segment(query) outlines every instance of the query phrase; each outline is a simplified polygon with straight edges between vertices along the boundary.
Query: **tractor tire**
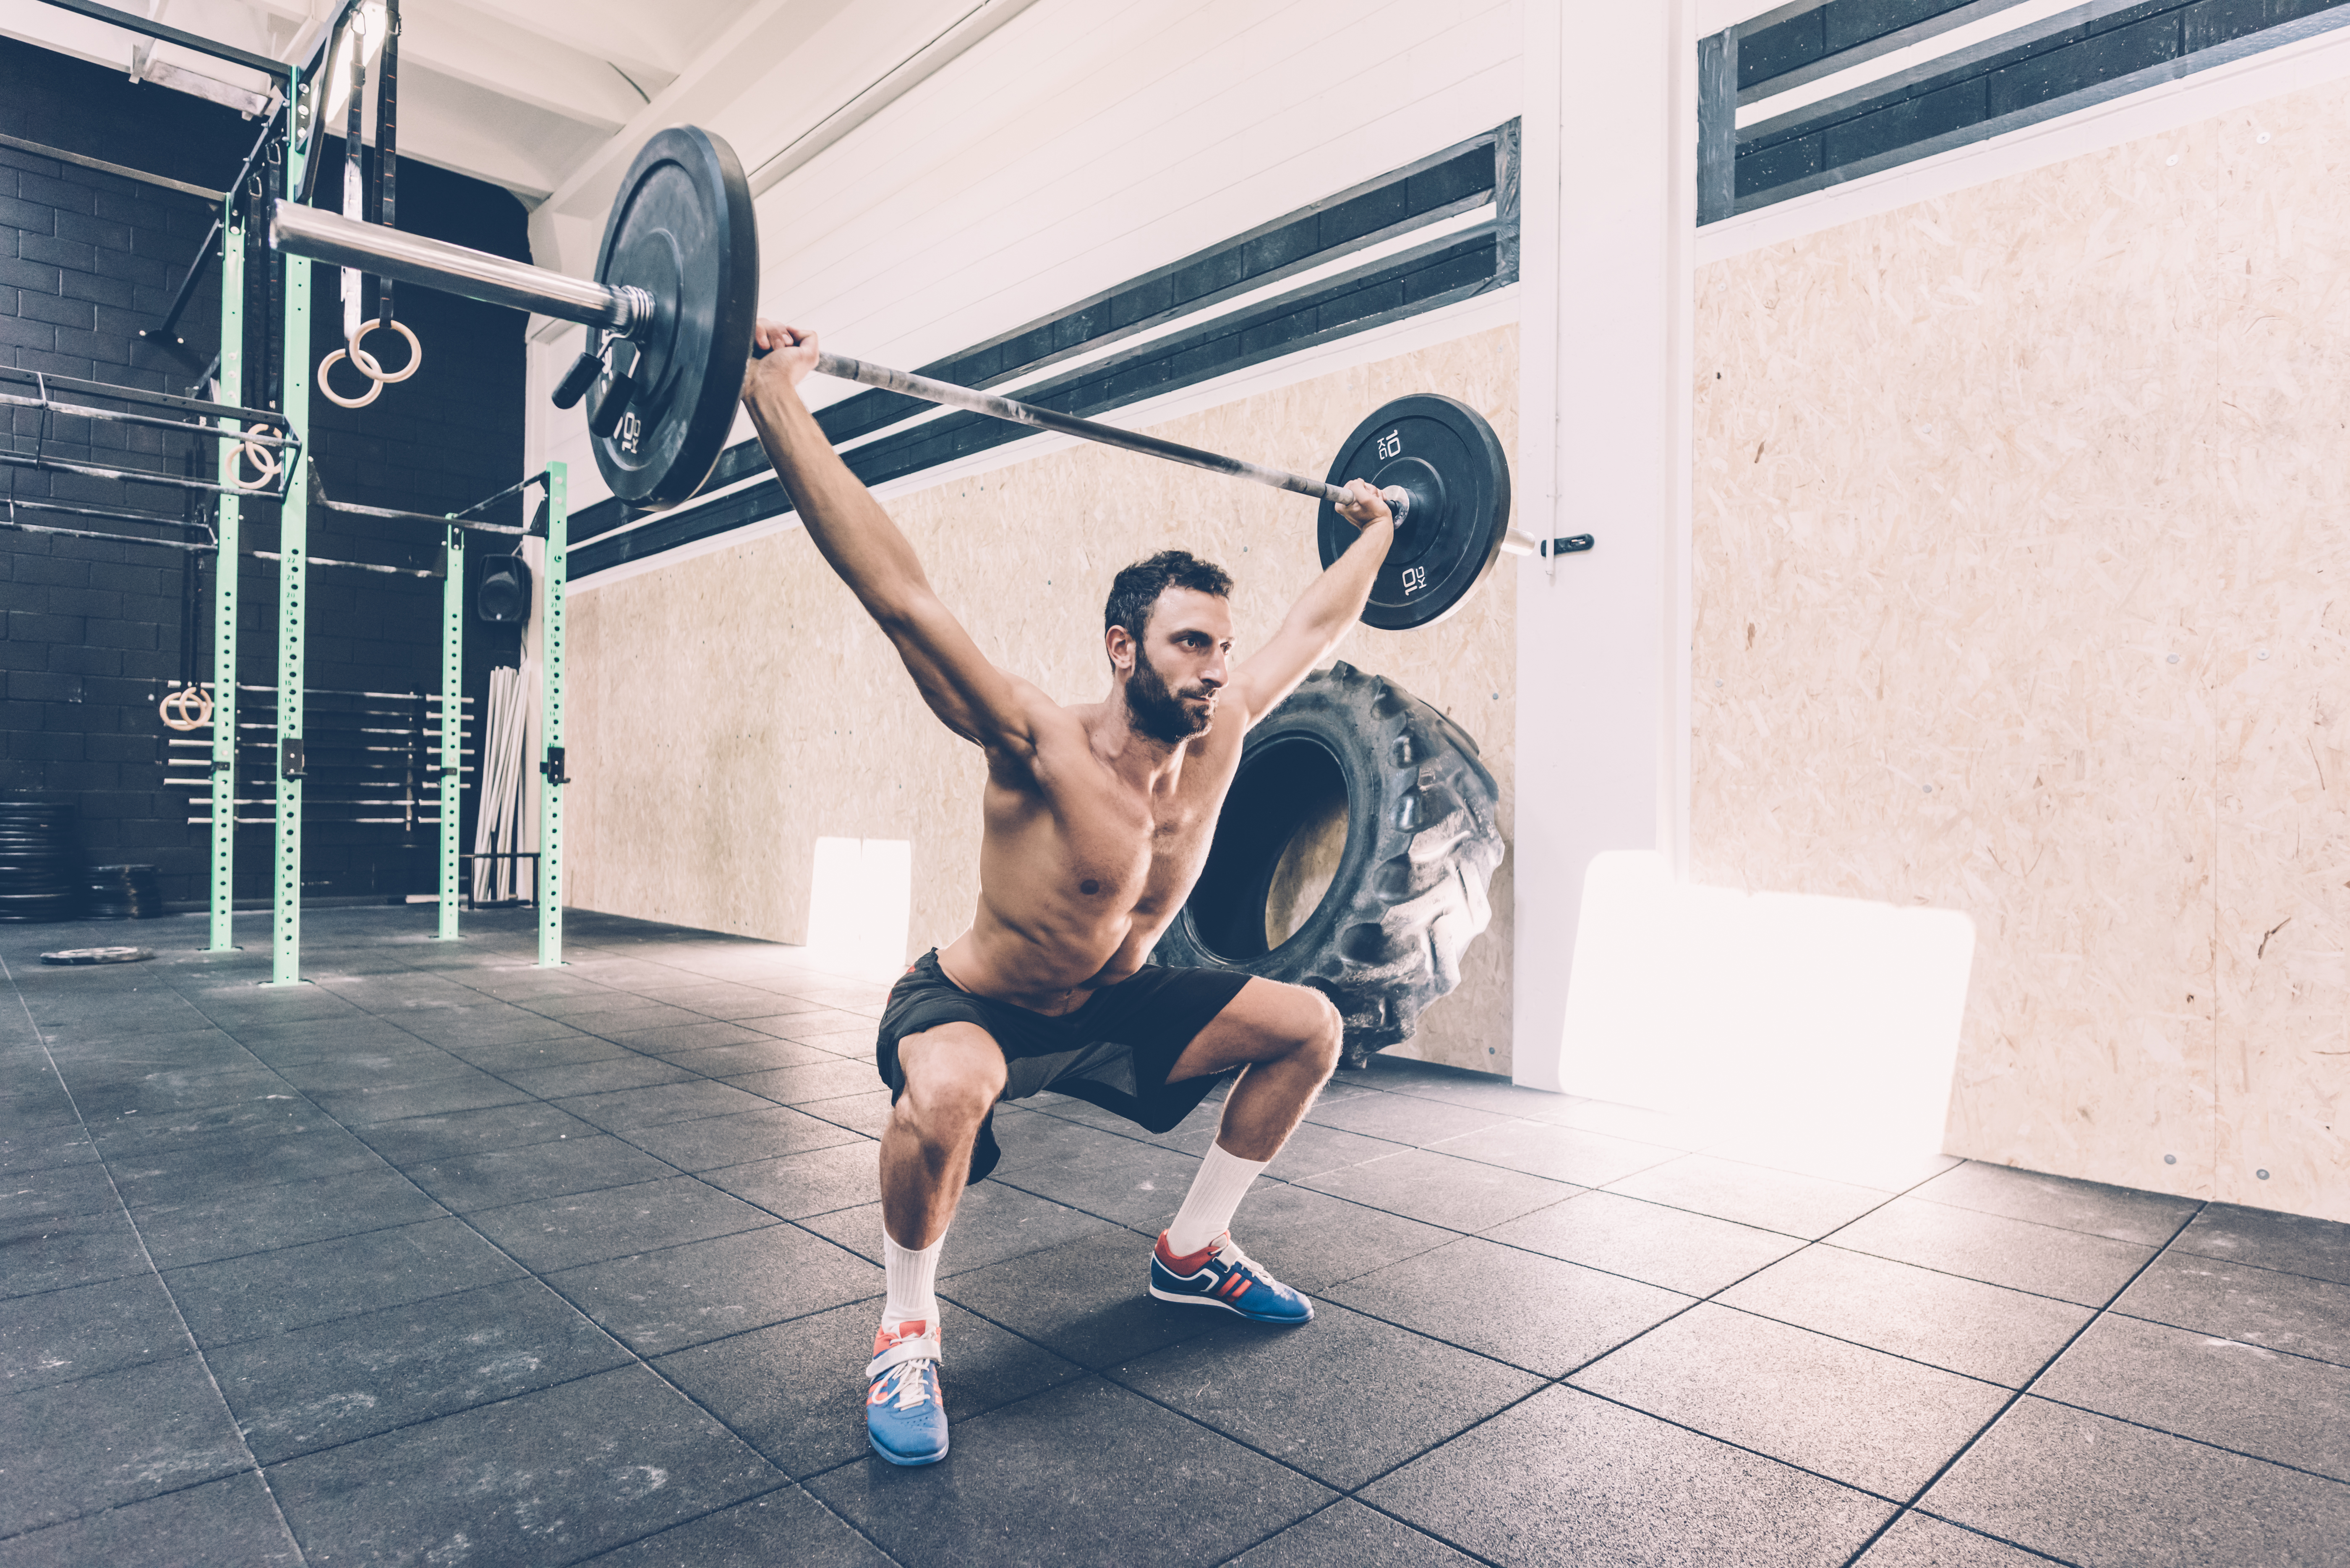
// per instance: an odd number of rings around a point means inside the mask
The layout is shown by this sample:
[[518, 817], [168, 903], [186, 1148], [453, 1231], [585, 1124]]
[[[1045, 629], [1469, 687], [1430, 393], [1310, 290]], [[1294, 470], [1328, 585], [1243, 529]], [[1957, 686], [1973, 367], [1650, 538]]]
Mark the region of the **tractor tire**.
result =
[[1152, 955], [1158, 964], [1240, 971], [1323, 991], [1344, 1017], [1346, 1062], [1360, 1067], [1374, 1052], [1411, 1038], [1423, 1009], [1458, 986], [1461, 954], [1490, 922], [1488, 884], [1506, 848], [1496, 824], [1497, 787], [1471, 735], [1392, 681], [1340, 663], [1313, 675], [1249, 733], [1201, 878]]

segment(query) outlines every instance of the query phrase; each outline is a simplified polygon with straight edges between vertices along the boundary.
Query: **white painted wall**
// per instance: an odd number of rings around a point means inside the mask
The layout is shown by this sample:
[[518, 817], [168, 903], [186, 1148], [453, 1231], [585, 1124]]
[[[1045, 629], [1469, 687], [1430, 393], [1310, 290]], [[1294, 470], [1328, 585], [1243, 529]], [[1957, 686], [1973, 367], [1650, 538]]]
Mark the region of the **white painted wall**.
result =
[[[1041, 0], [759, 198], [764, 311], [814, 327], [839, 351], [908, 368], [975, 343], [1497, 125], [1519, 112], [1522, 19], [1519, 0], [1160, 0], [1107, 7], [1087, 0]], [[710, 124], [754, 168], [820, 117], [810, 104], [851, 97], [856, 87], [816, 67], [876, 53], [867, 31], [893, 29], [913, 47], [937, 19], [910, 0], [845, 7], [727, 102], [680, 103], [670, 118]], [[576, 506], [602, 498], [578, 410], [536, 418], [532, 461], [568, 460]], [[533, 226], [538, 261], [576, 272], [591, 271], [601, 218], [548, 211]], [[546, 323], [532, 364], [536, 404], [577, 350], [578, 329]], [[850, 396], [846, 383], [818, 397]]]
[[1587, 867], [1606, 851], [1662, 851], [1677, 870], [1687, 866], [1690, 243], [1694, 221], [1694, 0], [1574, 0], [1526, 6], [1520, 523], [1539, 535], [1596, 535], [1590, 554], [1520, 561], [1514, 1070], [1519, 1083], [1559, 1088], [1563, 1033]]

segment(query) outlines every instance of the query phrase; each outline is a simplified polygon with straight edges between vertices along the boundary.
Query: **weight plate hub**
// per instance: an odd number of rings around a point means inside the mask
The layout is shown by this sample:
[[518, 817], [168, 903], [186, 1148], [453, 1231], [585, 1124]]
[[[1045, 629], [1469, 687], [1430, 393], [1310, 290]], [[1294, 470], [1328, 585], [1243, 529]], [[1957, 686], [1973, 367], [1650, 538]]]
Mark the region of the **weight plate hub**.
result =
[[[759, 251], [751, 196], [740, 162], [725, 142], [695, 127], [675, 127], [660, 131], [641, 150], [624, 180], [608, 222], [595, 276], [607, 286], [635, 285], [655, 299], [653, 320], [636, 342], [634, 366], [614, 350], [635, 389], [611, 435], [592, 437], [597, 463], [611, 493], [634, 507], [650, 510], [672, 506], [692, 495], [708, 477], [733, 426], [755, 322]], [[607, 378], [589, 395], [591, 426], [608, 391]]]
[[[1374, 584], [1361, 620], [1380, 629], [1410, 629], [1432, 625], [1454, 612], [1490, 572], [1507, 535], [1511, 501], [1507, 462], [1490, 424], [1470, 406], [1439, 394], [1413, 394], [1388, 402], [1354, 430], [1326, 477], [1333, 485], [1361, 477], [1379, 488], [1400, 485], [1413, 502]], [[1326, 568], [1354, 541], [1358, 532], [1326, 500], [1321, 506], [1317, 527], [1320, 556]]]

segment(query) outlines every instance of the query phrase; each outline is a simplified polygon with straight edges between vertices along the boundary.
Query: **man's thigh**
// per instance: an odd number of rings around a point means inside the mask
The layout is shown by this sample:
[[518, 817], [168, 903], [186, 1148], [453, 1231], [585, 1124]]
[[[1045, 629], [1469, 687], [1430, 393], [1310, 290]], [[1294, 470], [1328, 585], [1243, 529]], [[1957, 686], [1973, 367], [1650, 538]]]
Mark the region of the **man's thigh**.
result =
[[1286, 1055], [1301, 1043], [1316, 1038], [1328, 1025], [1333, 1007], [1326, 996], [1314, 990], [1253, 976], [1223, 1009], [1186, 1046], [1167, 1075], [1170, 1082], [1220, 1073], [1234, 1067]]

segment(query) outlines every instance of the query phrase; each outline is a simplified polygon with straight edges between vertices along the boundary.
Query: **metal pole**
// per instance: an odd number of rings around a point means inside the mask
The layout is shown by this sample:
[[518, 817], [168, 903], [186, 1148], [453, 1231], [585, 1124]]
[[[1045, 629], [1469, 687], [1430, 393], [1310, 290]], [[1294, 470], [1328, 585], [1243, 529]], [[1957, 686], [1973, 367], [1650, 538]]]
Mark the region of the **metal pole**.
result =
[[[218, 504], [215, 576], [213, 733], [211, 770], [211, 871], [208, 950], [234, 950], [232, 922], [234, 890], [237, 731], [237, 665], [241, 504], [236, 495], [224, 491]], [[242, 403], [245, 228], [236, 204], [243, 192], [232, 190], [222, 223], [223, 253], [218, 401]], [[242, 447], [224, 442], [218, 458], [223, 485], [233, 485], [242, 459]], [[239, 428], [237, 420], [223, 419], [223, 428]]]
[[439, 896], [438, 939], [453, 940], [459, 937], [459, 877], [464, 594], [465, 579], [465, 531], [452, 523], [447, 529], [443, 613], [442, 682], [439, 763]]
[[539, 965], [546, 968], [562, 965], [562, 796], [564, 785], [565, 605], [567, 567], [567, 464], [556, 461], [547, 464], [548, 529], [542, 582], [541, 617], [543, 785], [541, 789], [538, 892]]
[[[299, 984], [305, 661], [307, 487], [288, 472], [281, 510], [279, 582], [277, 722], [279, 748], [275, 820], [275, 909], [271, 984]], [[304, 258], [287, 257], [285, 272], [282, 406], [292, 437], [307, 450], [310, 388], [309, 265]], [[284, 167], [286, 192], [298, 190], [307, 154], [289, 145]], [[288, 96], [301, 85], [297, 72]]]

